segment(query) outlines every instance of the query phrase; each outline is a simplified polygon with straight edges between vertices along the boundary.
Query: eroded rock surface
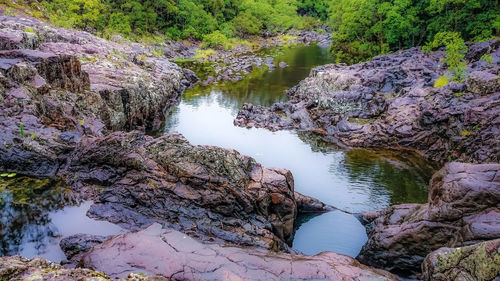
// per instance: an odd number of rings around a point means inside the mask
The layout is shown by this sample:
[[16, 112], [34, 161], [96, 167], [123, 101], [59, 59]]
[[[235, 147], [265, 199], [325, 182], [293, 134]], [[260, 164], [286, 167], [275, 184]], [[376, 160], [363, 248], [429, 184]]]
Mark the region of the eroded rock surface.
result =
[[428, 204], [407, 204], [392, 206], [377, 213], [365, 213], [362, 220], [367, 225], [368, 241], [357, 258], [364, 263], [396, 272], [419, 272], [420, 266], [423, 260], [429, 253], [442, 247], [458, 247], [488, 240], [500, 238], [500, 164], [483, 164], [479, 165], [459, 163], [449, 163], [432, 177], [430, 184]]
[[121, 278], [132, 272], [163, 275], [176, 280], [361, 280], [397, 280], [396, 277], [385, 271], [369, 268], [349, 257], [329, 252], [325, 252], [315, 256], [307, 256], [282, 253], [275, 253], [260, 249], [256, 249], [203, 244], [177, 231], [169, 229], [163, 229], [159, 224], [155, 224], [143, 231], [119, 235], [92, 249], [82, 260], [82, 265], [86, 267], [101, 271], [110, 276]]
[[423, 279], [427, 281], [467, 280], [487, 281], [500, 279], [500, 239], [496, 239], [460, 248], [441, 248], [433, 252], [426, 257], [422, 266], [423, 274]]
[[293, 178], [289, 171], [262, 167], [251, 158], [232, 150], [206, 146], [192, 146], [181, 135], [169, 134], [155, 139], [144, 134], [163, 129], [164, 113], [179, 97], [180, 93], [196, 79], [193, 73], [170, 62], [166, 57], [153, 55], [155, 46], [146, 46], [121, 40], [107, 41], [85, 32], [56, 28], [38, 20], [23, 16], [12, 17], [0, 15], [0, 32], [9, 42], [2, 45], [4, 50], [0, 50], [0, 158], [0, 170], [31, 176], [64, 180], [70, 190], [83, 198], [96, 201], [88, 215], [119, 224], [129, 229], [137, 230], [156, 222], [190, 234], [205, 241], [233, 243], [275, 249], [287, 249], [286, 242], [293, 238], [293, 225], [297, 210], [294, 197]]
[[97, 204], [90, 209], [91, 215], [117, 223], [129, 229], [136, 229], [147, 226], [154, 221], [160, 221], [172, 227], [197, 236], [207, 236], [203, 239], [222, 239], [237, 244], [255, 245], [267, 248], [286, 247], [283, 241], [288, 241], [293, 235], [293, 224], [297, 210], [293, 190], [293, 177], [288, 170], [264, 168], [252, 158], [244, 156], [233, 150], [209, 146], [192, 146], [185, 138], [178, 134], [167, 134], [158, 138], [149, 137], [137, 132], [128, 133], [118, 132], [103, 138], [85, 138], [79, 144], [71, 158], [71, 164], [62, 174], [74, 175], [72, 186], [98, 186]]
[[[29, 281], [33, 280], [56, 281], [78, 280], [83, 281], [104, 281], [115, 280], [101, 273], [87, 269], [78, 268], [74, 269], [66, 269], [61, 267], [61, 266], [41, 258], [37, 258], [29, 259], [18, 256], [13, 256], [9, 257], [0, 257], [0, 280], [10, 280]], [[163, 276], [151, 276], [132, 273], [122, 279], [124, 281], [168, 281], [169, 279]]]
[[[446, 67], [440, 62], [445, 53], [440, 51], [425, 55], [417, 48], [377, 57], [370, 61], [350, 66], [341, 64], [321, 66], [311, 71], [311, 75], [289, 91], [289, 101], [275, 104], [270, 107], [264, 107], [245, 104], [239, 112], [234, 122], [237, 126], [250, 127], [264, 127], [272, 130], [291, 129], [316, 132], [332, 142], [351, 147], [389, 147], [416, 150], [429, 159], [438, 161], [453, 160], [479, 163], [500, 161], [500, 102], [500, 84], [498, 74], [500, 67], [500, 39], [472, 45], [468, 54], [467, 79], [462, 83], [451, 82], [443, 87], [435, 88], [434, 83], [438, 78], [446, 73]], [[484, 54], [492, 55], [492, 64], [479, 59]]]

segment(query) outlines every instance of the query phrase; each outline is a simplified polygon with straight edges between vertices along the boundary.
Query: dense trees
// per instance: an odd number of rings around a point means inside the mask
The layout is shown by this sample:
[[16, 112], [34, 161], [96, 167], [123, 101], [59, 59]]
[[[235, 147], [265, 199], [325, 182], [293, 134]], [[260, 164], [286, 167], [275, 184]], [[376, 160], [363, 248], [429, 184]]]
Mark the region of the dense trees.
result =
[[[292, 28], [305, 29], [315, 29], [320, 21], [329, 22], [333, 32], [331, 51], [339, 62], [352, 63], [368, 59], [372, 56], [410, 47], [426, 45], [431, 49], [442, 43], [485, 40], [499, 35], [500, 25], [500, 1], [484, 0], [240, 0], [45, 0], [43, 3], [52, 21], [63, 26], [81, 28], [99, 33], [104, 36], [116, 33], [134, 37], [141, 36], [151, 37], [152, 34], [164, 35], [172, 39], [194, 38], [199, 39], [206, 38], [206, 45], [221, 47], [228, 38], [279, 32]], [[457, 40], [441, 40], [435, 36], [451, 36]], [[460, 67], [455, 72], [459, 75]]]
[[104, 35], [115, 33], [138, 36], [150, 34], [163, 34], [173, 39], [192, 38], [201, 39], [206, 35], [218, 30], [227, 37], [259, 34], [264, 31], [275, 32], [296, 28], [311, 27], [311, 20], [302, 18], [299, 14], [318, 17], [326, 21], [328, 5], [327, 1], [295, 0], [47, 0], [43, 2], [52, 21], [60, 26], [80, 28], [98, 32]]
[[338, 61], [354, 62], [366, 59], [378, 54], [424, 44], [433, 41], [435, 35], [441, 32], [454, 32], [466, 40], [476, 41], [488, 39], [498, 34], [500, 27], [500, 13], [498, 1], [484, 0], [337, 0], [331, 2], [331, 22], [334, 34], [331, 49]]

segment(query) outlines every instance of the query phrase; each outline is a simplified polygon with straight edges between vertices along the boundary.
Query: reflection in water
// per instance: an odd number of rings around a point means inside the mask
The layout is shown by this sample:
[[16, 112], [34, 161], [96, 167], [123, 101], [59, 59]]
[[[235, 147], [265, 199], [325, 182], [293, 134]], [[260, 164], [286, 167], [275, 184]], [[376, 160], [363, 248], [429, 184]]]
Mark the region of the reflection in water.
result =
[[[274, 72], [255, 72], [253, 77], [237, 83], [205, 88], [195, 88], [186, 92], [181, 102], [172, 112], [167, 122], [166, 131], [176, 131], [181, 133], [193, 144], [218, 146], [237, 149], [240, 153], [253, 157], [265, 166], [285, 168], [292, 171], [295, 181], [295, 190], [321, 200], [338, 208], [352, 212], [375, 211], [395, 203], [414, 202], [425, 202], [427, 191], [427, 184], [433, 169], [418, 157], [409, 153], [399, 153], [379, 151], [357, 150], [345, 151], [322, 141], [317, 137], [291, 131], [272, 132], [265, 129], [234, 127], [233, 121], [241, 105], [247, 102], [259, 105], [268, 106], [277, 101], [287, 100], [283, 91], [295, 85], [308, 75], [313, 66], [330, 62], [326, 50], [315, 46], [284, 49], [275, 62], [286, 61], [290, 67], [282, 69], [277, 68]], [[298, 231], [294, 245], [304, 252], [311, 253], [321, 250], [335, 250], [355, 256], [366, 239], [364, 229], [354, 217], [340, 212], [335, 212], [316, 217], [303, 224]]]
[[87, 217], [86, 213], [92, 202], [85, 202], [78, 206], [64, 206], [71, 203], [65, 197], [65, 191], [55, 182], [48, 180], [41, 180], [19, 177], [12, 179], [0, 179], [0, 255], [12, 255], [19, 254], [25, 257], [32, 257], [39, 256], [57, 262], [66, 258], [58, 245], [61, 239], [68, 236], [81, 233], [99, 235], [109, 235], [121, 233], [121, 228], [108, 222], [94, 220]]
[[336, 253], [348, 255], [354, 257], [358, 254], [362, 246], [367, 240], [367, 236], [364, 228], [355, 217], [341, 211], [333, 211], [333, 212], [305, 218], [297, 218], [307, 220], [300, 225], [295, 235], [293, 243], [293, 247], [305, 254], [314, 255], [324, 251], [331, 251]]

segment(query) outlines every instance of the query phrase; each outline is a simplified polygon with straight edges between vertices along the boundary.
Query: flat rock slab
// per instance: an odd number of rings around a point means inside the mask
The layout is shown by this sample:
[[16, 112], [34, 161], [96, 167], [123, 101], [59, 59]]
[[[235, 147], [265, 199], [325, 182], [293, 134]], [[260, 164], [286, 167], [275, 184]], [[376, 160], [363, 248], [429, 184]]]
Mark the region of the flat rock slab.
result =
[[177, 231], [162, 228], [159, 224], [154, 224], [145, 230], [116, 236], [91, 250], [81, 261], [84, 266], [104, 273], [115, 278], [122, 278], [133, 272], [166, 276], [176, 280], [328, 280], [398, 280], [394, 275], [384, 271], [370, 268], [349, 257], [329, 252], [325, 252], [315, 256], [309, 256], [270, 252], [262, 249], [235, 247], [229, 247], [213, 244], [204, 244]]

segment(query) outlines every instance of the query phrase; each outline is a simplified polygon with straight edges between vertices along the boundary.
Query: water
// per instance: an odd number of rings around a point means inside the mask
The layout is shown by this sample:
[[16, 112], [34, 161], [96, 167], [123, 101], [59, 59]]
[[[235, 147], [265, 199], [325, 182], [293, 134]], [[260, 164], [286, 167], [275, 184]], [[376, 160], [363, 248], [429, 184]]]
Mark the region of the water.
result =
[[[417, 156], [407, 153], [367, 150], [342, 150], [313, 136], [289, 131], [272, 132], [265, 129], [247, 129], [234, 126], [233, 121], [241, 104], [246, 103], [268, 106], [277, 101], [283, 101], [287, 98], [284, 91], [308, 76], [311, 67], [332, 62], [327, 51], [317, 46], [286, 48], [279, 51], [276, 62], [284, 61], [288, 63], [289, 67], [271, 72], [256, 71], [251, 78], [236, 83], [203, 88], [198, 87], [187, 91], [179, 105], [173, 109], [165, 130], [181, 132], [191, 143], [201, 145], [213, 145], [236, 149], [241, 153], [253, 157], [265, 166], [285, 168], [292, 171], [295, 181], [295, 190], [307, 195], [312, 196], [343, 210], [353, 212], [376, 211], [393, 204], [426, 202], [427, 194], [427, 183], [433, 170], [427, 163]], [[327, 250], [352, 256], [356, 256], [367, 238], [363, 226], [351, 215], [340, 212], [334, 212], [312, 218], [300, 226], [296, 233], [294, 248], [308, 254], [314, 254]]]
[[125, 231], [120, 227], [108, 222], [89, 219], [86, 214], [92, 203], [84, 202], [79, 205], [65, 206], [70, 203], [65, 197], [65, 190], [55, 182], [48, 180], [39, 180], [20, 177], [10, 179], [0, 179], [0, 256], [18, 254], [29, 258], [39, 256], [55, 262], [63, 261], [66, 257], [60, 248], [59, 243], [62, 238], [76, 234], [111, 235], [119, 234]]
[[[194, 144], [219, 146], [235, 149], [254, 158], [265, 166], [286, 168], [292, 171], [295, 181], [295, 189], [303, 194], [315, 197], [338, 208], [351, 212], [373, 211], [395, 204], [412, 202], [421, 203], [427, 200], [427, 183], [433, 170], [425, 161], [413, 154], [370, 150], [342, 150], [311, 135], [287, 131], [271, 132], [264, 129], [246, 129], [233, 126], [233, 121], [241, 105], [245, 102], [267, 106], [277, 101], [286, 101], [285, 90], [295, 85], [309, 74], [310, 69], [317, 65], [329, 63], [331, 59], [326, 50], [316, 46], [287, 48], [272, 50], [277, 62], [286, 61], [289, 67], [271, 72], [257, 70], [249, 79], [236, 83], [207, 88], [198, 88], [187, 91], [179, 105], [172, 110], [165, 131], [178, 131]], [[90, 202], [75, 205], [70, 198], [70, 192], [55, 181], [31, 179], [17, 176], [13, 178], [0, 178], [0, 256], [20, 254], [26, 257], [40, 256], [56, 262], [65, 258], [59, 246], [60, 239], [75, 234], [114, 235], [124, 231], [119, 227], [107, 222], [90, 219], [86, 215]], [[365, 229], [353, 216], [344, 212], [337, 211], [320, 215], [305, 215], [298, 218], [298, 226], [293, 247], [307, 254], [315, 254], [326, 250], [356, 256], [366, 240]]]

